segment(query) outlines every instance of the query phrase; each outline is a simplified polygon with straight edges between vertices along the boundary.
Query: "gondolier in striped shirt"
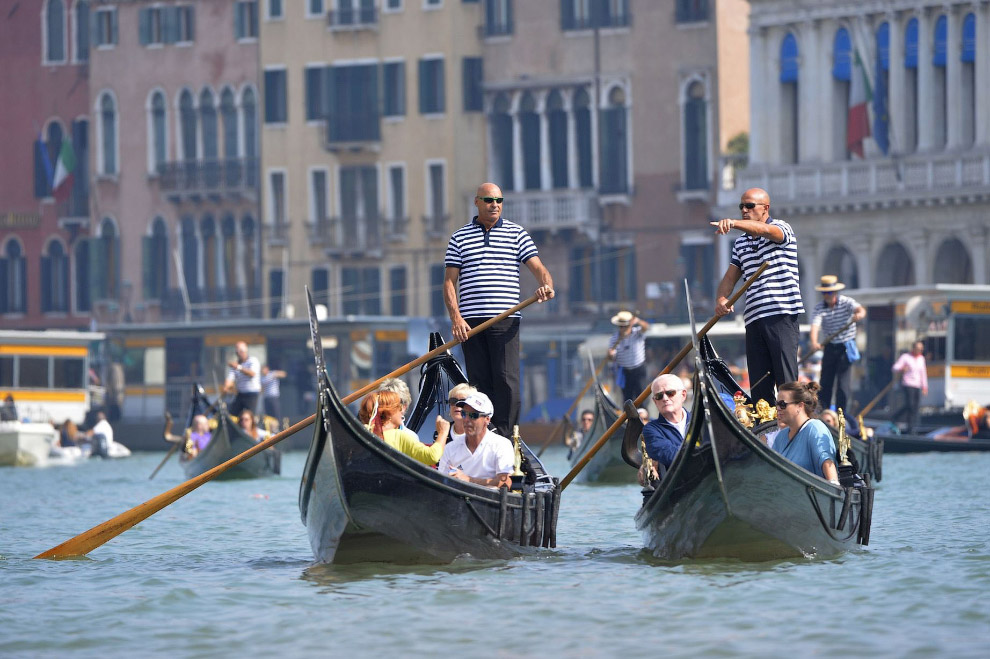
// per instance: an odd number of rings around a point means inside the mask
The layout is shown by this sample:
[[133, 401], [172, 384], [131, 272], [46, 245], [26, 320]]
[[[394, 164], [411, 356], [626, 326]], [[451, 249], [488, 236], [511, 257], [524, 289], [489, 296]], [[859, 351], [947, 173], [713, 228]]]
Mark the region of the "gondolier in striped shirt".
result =
[[770, 215], [770, 196], [765, 190], [754, 188], [744, 191], [739, 206], [742, 219], [723, 219], [711, 222], [719, 236], [737, 228], [744, 234], [735, 239], [729, 265], [717, 289], [715, 312], [719, 318], [733, 311], [727, 301], [740, 277], [750, 278], [765, 260], [769, 265], [761, 277], [747, 289], [745, 311], [747, 361], [750, 381], [754, 383], [751, 392], [754, 401], [765, 400], [772, 405], [775, 401], [775, 387], [798, 379], [797, 354], [799, 335], [799, 316], [804, 310], [800, 289], [796, 238], [789, 224]]
[[494, 183], [484, 183], [478, 188], [474, 203], [479, 213], [471, 222], [454, 232], [449, 241], [445, 258], [444, 300], [451, 320], [453, 337], [462, 343], [469, 381], [490, 397], [494, 407], [493, 422], [501, 435], [510, 437], [512, 426], [518, 423], [520, 408], [519, 373], [519, 326], [521, 314], [517, 313], [468, 339], [470, 329], [518, 304], [520, 295], [519, 265], [525, 263], [539, 283], [536, 294], [539, 303], [554, 298], [553, 280], [539, 257], [535, 244], [525, 229], [501, 216], [503, 193]]
[[617, 331], [610, 337], [608, 356], [614, 360], [622, 375], [620, 384], [623, 394], [623, 400], [635, 400], [646, 386], [646, 360], [645, 331], [649, 329], [649, 323], [637, 317], [629, 311], [621, 311], [611, 318], [611, 323], [617, 327]]
[[260, 363], [258, 359], [248, 354], [248, 347], [245, 341], [238, 341], [235, 346], [236, 358], [228, 362], [229, 369], [225, 381], [224, 390], [228, 393], [236, 392], [236, 397], [229, 407], [229, 413], [234, 416], [238, 416], [242, 410], [247, 409], [254, 413], [256, 409], [261, 390]]
[[[823, 294], [823, 300], [813, 308], [810, 332], [810, 351], [823, 350], [821, 369], [819, 403], [823, 409], [831, 408], [833, 392], [835, 396], [835, 408], [848, 411], [847, 403], [851, 392], [851, 365], [859, 356], [855, 344], [857, 329], [856, 324], [866, 316], [866, 310], [853, 298], [838, 293], [846, 287], [835, 275], [824, 275], [815, 289]], [[828, 344], [823, 347], [818, 341], [832, 336]]]

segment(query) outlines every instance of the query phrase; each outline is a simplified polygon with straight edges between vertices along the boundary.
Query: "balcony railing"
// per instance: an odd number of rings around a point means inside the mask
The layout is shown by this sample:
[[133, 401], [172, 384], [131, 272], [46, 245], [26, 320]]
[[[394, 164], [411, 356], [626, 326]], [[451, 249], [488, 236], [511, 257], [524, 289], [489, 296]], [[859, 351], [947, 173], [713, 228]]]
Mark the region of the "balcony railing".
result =
[[288, 221], [279, 221], [274, 223], [265, 223], [264, 228], [267, 239], [268, 245], [284, 245], [288, 244], [289, 225]]
[[329, 253], [337, 254], [364, 255], [362, 256], [381, 254], [383, 241], [381, 220], [377, 215], [368, 217], [349, 216], [328, 218], [327, 223], [327, 239], [323, 242]]
[[556, 231], [564, 229], [573, 229], [583, 231], [592, 237], [597, 236], [600, 219], [600, 208], [594, 191], [569, 189], [549, 191], [509, 192], [504, 202], [503, 215], [508, 219], [520, 224], [530, 231]]
[[366, 112], [358, 113], [333, 113], [326, 119], [326, 147], [331, 150], [361, 148], [370, 143], [377, 143], [381, 141], [380, 116], [375, 109], [370, 109]]
[[245, 158], [239, 159], [204, 160], [169, 162], [159, 165], [158, 169], [160, 190], [177, 201], [189, 198], [201, 198], [208, 195], [226, 195], [240, 197], [256, 198], [258, 185], [258, 158]]
[[377, 28], [378, 22], [378, 18], [377, 9], [373, 7], [365, 7], [357, 8], [349, 7], [328, 11], [328, 26], [333, 30], [349, 30], [372, 29]]
[[978, 192], [983, 194], [990, 185], [990, 151], [980, 150], [961, 153], [920, 155], [901, 158], [889, 157], [828, 163], [816, 165], [753, 165], [735, 173], [734, 187], [728, 189], [723, 184], [719, 197], [719, 205], [730, 206], [738, 201], [739, 192], [756, 186], [769, 190], [775, 203], [819, 207], [840, 207], [859, 204], [884, 203], [913, 203], [923, 199], [965, 197]]
[[409, 217], [403, 216], [395, 217], [384, 218], [383, 223], [383, 228], [387, 239], [392, 242], [401, 242], [406, 240], [408, 236]]
[[446, 237], [449, 232], [449, 214], [436, 214], [432, 215], [423, 215], [423, 221], [427, 237], [434, 238]]

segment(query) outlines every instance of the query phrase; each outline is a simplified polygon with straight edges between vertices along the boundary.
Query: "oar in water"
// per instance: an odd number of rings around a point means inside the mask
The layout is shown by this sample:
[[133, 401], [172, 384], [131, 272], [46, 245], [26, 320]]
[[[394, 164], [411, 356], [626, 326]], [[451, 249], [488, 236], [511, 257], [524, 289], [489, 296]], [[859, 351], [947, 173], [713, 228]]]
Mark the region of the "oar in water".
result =
[[[560, 489], [563, 490], [590, 461], [594, 456], [608, 441], [611, 437], [623, 424], [629, 418], [626, 411], [622, 411], [618, 418], [605, 432], [560, 482]], [[762, 273], [769, 266], [765, 261], [758, 269], [740, 288], [728, 301], [727, 306], [732, 306]], [[670, 373], [685, 356], [689, 353], [693, 346], [693, 341], [686, 344], [658, 375]], [[704, 336], [719, 319], [719, 316], [713, 316], [698, 333], [699, 338]], [[640, 407], [650, 394], [649, 386], [632, 402], [636, 408]]]
[[185, 438], [172, 435], [170, 431], [173, 423], [170, 413], [166, 412], [166, 424], [163, 433], [164, 439], [172, 444], [166, 455], [149, 477], [149, 480], [153, 479], [158, 472], [166, 463], [172, 455], [182, 443]]
[[[826, 346], [843, 332], [851, 325], [856, 322], [854, 318], [850, 318], [848, 322], [839, 329], [828, 336], [821, 342], [822, 347]], [[799, 366], [813, 355], [813, 351], [804, 356], [798, 355], [798, 366]]]
[[896, 382], [896, 378], [894, 378], [857, 414], [857, 419], [860, 429], [860, 436], [864, 439], [866, 439], [866, 430], [864, 426], [864, 418], [883, 397], [889, 392]]
[[600, 363], [592, 376], [589, 377], [582, 389], [576, 397], [557, 425], [551, 433], [550, 437], [544, 444], [536, 455], [538, 459], [547, 447], [555, 442], [559, 433], [565, 429], [569, 418], [591, 385], [598, 377], [608, 360], [607, 355]]
[[[52, 559], [83, 556], [134, 526], [225, 471], [282, 441], [286, 438], [312, 424], [317, 415], [313, 414], [277, 434], [270, 437], [223, 463], [115, 517], [34, 557]], [[343, 398], [343, 404], [350, 404], [377, 388], [384, 380], [400, 376], [460, 343], [456, 338], [431, 351]], [[470, 337], [505, 319], [537, 301], [538, 296], [534, 295], [499, 315], [482, 323], [468, 332]]]

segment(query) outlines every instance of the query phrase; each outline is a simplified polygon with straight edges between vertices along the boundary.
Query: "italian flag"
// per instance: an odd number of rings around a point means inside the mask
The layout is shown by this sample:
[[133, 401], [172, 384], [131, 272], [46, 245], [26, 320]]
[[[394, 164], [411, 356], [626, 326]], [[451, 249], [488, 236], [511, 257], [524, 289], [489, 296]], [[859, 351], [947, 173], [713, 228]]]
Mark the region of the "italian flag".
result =
[[74, 177], [73, 173], [76, 165], [75, 154], [70, 140], [66, 137], [62, 142], [60, 153], [59, 153], [53, 177], [52, 186], [53, 195], [57, 200], [62, 201], [67, 198], [71, 190]]
[[863, 144], [865, 139], [870, 136], [870, 126], [868, 112], [868, 107], [872, 99], [872, 93], [865, 68], [857, 50], [854, 54], [854, 64], [852, 72], [847, 123], [847, 148], [852, 153], [864, 158]]

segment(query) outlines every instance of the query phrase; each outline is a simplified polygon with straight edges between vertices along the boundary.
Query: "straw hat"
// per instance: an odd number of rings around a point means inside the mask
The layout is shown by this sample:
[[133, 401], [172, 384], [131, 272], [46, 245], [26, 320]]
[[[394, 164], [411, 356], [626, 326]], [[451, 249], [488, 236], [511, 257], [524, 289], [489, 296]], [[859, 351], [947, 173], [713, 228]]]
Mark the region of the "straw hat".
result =
[[838, 281], [838, 277], [835, 275], [823, 275], [820, 280], [820, 285], [815, 287], [815, 291], [826, 292], [836, 292], [844, 289], [846, 285]]
[[627, 326], [631, 324], [634, 315], [628, 311], [621, 311], [611, 318], [611, 324], [621, 327]]

